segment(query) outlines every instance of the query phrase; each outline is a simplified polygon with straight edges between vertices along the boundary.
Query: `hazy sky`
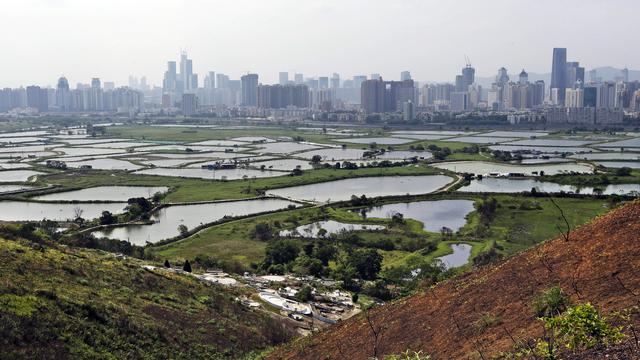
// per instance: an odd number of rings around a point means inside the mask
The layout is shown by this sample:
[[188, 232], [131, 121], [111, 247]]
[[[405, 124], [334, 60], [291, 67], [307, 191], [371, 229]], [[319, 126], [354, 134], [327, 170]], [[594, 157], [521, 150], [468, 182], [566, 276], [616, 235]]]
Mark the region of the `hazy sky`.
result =
[[569, 60], [578, 60], [588, 68], [607, 65], [640, 69], [640, 47], [636, 36], [640, 33], [640, 0], [258, 0], [0, 0], [0, 23], [2, 27], [2, 53], [0, 57], [0, 87], [35, 84], [54, 85], [58, 76], [64, 74], [74, 88], [77, 82], [89, 83], [91, 76], [126, 85], [128, 75], [146, 76], [151, 83], [160, 84], [167, 60], [176, 59], [181, 49], [187, 50], [202, 81], [206, 70], [221, 72], [236, 78], [247, 71], [260, 73], [262, 83], [276, 82], [279, 71], [302, 72], [306, 76], [327, 75], [337, 71], [343, 78], [358, 74], [380, 73], [386, 78], [398, 78], [401, 70], [410, 70], [416, 80], [451, 81], [464, 64], [464, 55], [468, 55], [479, 76], [494, 75], [500, 66], [505, 66], [512, 74], [524, 67], [530, 72], [550, 72], [552, 47], [567, 47]]

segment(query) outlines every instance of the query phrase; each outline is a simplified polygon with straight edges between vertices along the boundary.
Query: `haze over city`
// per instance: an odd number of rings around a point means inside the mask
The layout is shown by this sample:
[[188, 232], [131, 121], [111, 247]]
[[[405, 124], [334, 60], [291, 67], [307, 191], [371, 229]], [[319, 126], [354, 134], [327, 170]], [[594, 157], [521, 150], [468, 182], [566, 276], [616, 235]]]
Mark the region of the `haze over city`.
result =
[[640, 33], [640, 25], [635, 18], [640, 9], [640, 3], [632, 0], [598, 1], [569, 1], [529, 0], [515, 2], [504, 0], [486, 2], [470, 1], [394, 1], [362, 0], [313, 2], [288, 0], [193, 1], [134, 1], [26, 0], [4, 4], [0, 19], [4, 27], [17, 36], [4, 36], [0, 66], [4, 69], [0, 86], [18, 87], [35, 84], [55, 86], [59, 75], [65, 75], [71, 83], [86, 82], [95, 77], [125, 85], [129, 75], [146, 76], [149, 83], [160, 85], [167, 60], [175, 58], [182, 48], [194, 59], [194, 72], [203, 74], [212, 70], [229, 74], [235, 78], [248, 72], [259, 73], [263, 83], [277, 83], [278, 71], [299, 72], [309, 76], [327, 76], [336, 71], [346, 77], [359, 74], [380, 73], [384, 78], [396, 79], [400, 71], [410, 70], [414, 79], [421, 81], [450, 81], [465, 63], [464, 56], [468, 56], [479, 76], [493, 76], [501, 65], [515, 72], [525, 67], [530, 73], [550, 73], [550, 48], [569, 47], [572, 58], [579, 59], [586, 69], [602, 66], [635, 69], [640, 68], [640, 49], [632, 44], [633, 34]]

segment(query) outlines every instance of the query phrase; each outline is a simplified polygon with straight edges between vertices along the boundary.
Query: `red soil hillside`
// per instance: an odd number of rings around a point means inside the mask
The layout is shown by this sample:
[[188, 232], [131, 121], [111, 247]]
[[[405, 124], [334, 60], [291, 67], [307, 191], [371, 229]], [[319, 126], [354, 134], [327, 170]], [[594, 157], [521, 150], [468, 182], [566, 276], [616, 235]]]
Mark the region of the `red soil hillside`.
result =
[[[375, 329], [382, 329], [379, 337], [378, 354], [399, 354], [409, 349], [430, 354], [436, 359], [469, 359], [490, 358], [500, 352], [512, 349], [514, 343], [508, 334], [519, 340], [542, 336], [541, 322], [535, 319], [531, 304], [536, 295], [558, 284], [576, 302], [590, 302], [598, 307], [604, 314], [638, 305], [640, 290], [640, 201], [635, 201], [596, 219], [572, 232], [568, 243], [562, 237], [545, 243], [497, 265], [474, 271], [442, 283], [419, 294], [370, 311], [369, 316]], [[305, 340], [301, 339], [272, 354], [272, 359], [368, 359], [373, 355], [374, 337], [366, 318], [362, 314]], [[498, 324], [479, 326], [484, 313], [501, 318]]]

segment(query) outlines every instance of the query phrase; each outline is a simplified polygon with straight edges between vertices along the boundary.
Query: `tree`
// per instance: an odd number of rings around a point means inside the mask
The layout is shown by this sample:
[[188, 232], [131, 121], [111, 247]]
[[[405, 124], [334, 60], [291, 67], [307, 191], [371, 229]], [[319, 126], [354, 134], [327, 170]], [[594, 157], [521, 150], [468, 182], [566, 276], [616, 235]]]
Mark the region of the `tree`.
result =
[[483, 201], [478, 207], [478, 211], [480, 214], [480, 219], [483, 224], [488, 224], [493, 218], [498, 207], [498, 202], [495, 198], [491, 198], [491, 199]]
[[142, 197], [138, 197], [136, 198], [131, 198], [127, 200], [128, 205], [129, 204], [138, 204], [143, 211], [146, 212], [150, 211], [152, 209], [153, 205], [147, 198]]
[[442, 238], [445, 239], [449, 239], [453, 237], [453, 231], [452, 229], [445, 226], [443, 226], [440, 230]]
[[178, 230], [181, 236], [187, 236], [189, 232], [187, 226], [183, 224], [181, 224], [178, 226]]
[[189, 260], [186, 260], [183, 267], [183, 271], [191, 273], [192, 272], [192, 268], [190, 263]]
[[392, 215], [391, 220], [391, 224], [394, 225], [401, 225], [405, 223], [404, 216], [402, 213], [396, 212]]
[[313, 155], [311, 159], [311, 161], [313, 164], [317, 164], [321, 162], [322, 160], [322, 156], [320, 155]]
[[629, 167], [620, 167], [622, 168], [618, 168], [615, 173], [618, 176], [630, 176], [632, 171], [633, 170]]
[[304, 286], [296, 293], [294, 297], [300, 302], [307, 302], [313, 300], [313, 295], [312, 293], [313, 289], [309, 286]]
[[280, 240], [269, 243], [266, 248], [265, 265], [269, 266], [273, 264], [287, 264], [295, 260], [299, 253], [299, 249], [297, 245], [294, 241], [290, 240]]
[[107, 225], [114, 224], [116, 221], [116, 219], [111, 212], [105, 210], [102, 213], [99, 220], [101, 225]]
[[166, 261], [165, 259], [164, 266], [166, 268], [171, 268], [171, 265], [168, 259]]
[[56, 233], [58, 228], [60, 227], [58, 222], [51, 220], [45, 219], [40, 222], [39, 227], [39, 228], [43, 230], [47, 235], [52, 236]]
[[305, 254], [302, 254], [295, 259], [295, 263], [293, 268], [296, 273], [303, 275], [321, 276], [323, 272], [323, 265], [321, 260], [311, 257]]
[[377, 250], [367, 248], [365, 249], [356, 249], [349, 255], [348, 260], [349, 264], [354, 268], [359, 277], [365, 280], [375, 280], [381, 268], [382, 261], [382, 257]]
[[257, 225], [256, 223], [253, 233], [254, 237], [261, 241], [267, 241], [272, 239], [273, 237], [273, 233], [271, 225], [268, 223], [258, 223]]
[[74, 219], [73, 221], [80, 224], [84, 223], [84, 219], [82, 217], [84, 211], [81, 207], [77, 206], [73, 208], [74, 215]]

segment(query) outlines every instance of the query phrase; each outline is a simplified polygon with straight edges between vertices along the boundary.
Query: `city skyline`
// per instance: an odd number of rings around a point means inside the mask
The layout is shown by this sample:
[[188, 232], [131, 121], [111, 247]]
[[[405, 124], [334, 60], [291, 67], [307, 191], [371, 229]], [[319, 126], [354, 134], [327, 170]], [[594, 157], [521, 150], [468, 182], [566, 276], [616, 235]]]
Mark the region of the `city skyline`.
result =
[[[377, 73], [390, 80], [397, 80], [401, 71], [408, 70], [416, 81], [449, 81], [464, 63], [464, 55], [469, 56], [478, 77], [492, 76], [501, 65], [513, 71], [525, 67], [530, 74], [551, 72], [548, 50], [554, 47], [571, 48], [571, 58], [579, 59], [586, 69], [602, 66], [639, 69], [640, 50], [630, 46], [621, 33], [635, 34], [640, 28], [633, 18], [640, 5], [633, 1], [618, 0], [603, 7], [599, 1], [521, 1], [515, 14], [509, 2], [501, 0], [480, 4], [469, 1], [453, 4], [430, 1], [407, 1], [395, 3], [355, 0], [343, 2], [331, 1], [309, 4], [288, 0], [231, 2], [179, 1], [139, 1], [132, 4], [121, 1], [108, 2], [68, 0], [29, 0], [5, 6], [0, 18], [7, 28], [19, 29], [20, 36], [6, 38], [5, 49], [14, 49], [0, 60], [1, 68], [13, 70], [4, 73], [1, 86], [16, 87], [34, 84], [54, 86], [59, 75], [65, 75], [72, 85], [88, 82], [95, 77], [125, 85], [129, 75], [146, 76], [149, 84], [161, 85], [167, 59], [173, 59], [183, 48], [194, 60], [193, 73], [203, 77], [209, 71], [223, 72], [236, 79], [248, 72], [260, 74], [263, 83], [277, 84], [279, 72], [300, 73], [310, 76], [329, 76], [336, 71], [346, 78], [355, 75]], [[566, 22], [568, 13], [582, 21]], [[554, 11], [541, 13], [539, 9], [554, 6]]]

